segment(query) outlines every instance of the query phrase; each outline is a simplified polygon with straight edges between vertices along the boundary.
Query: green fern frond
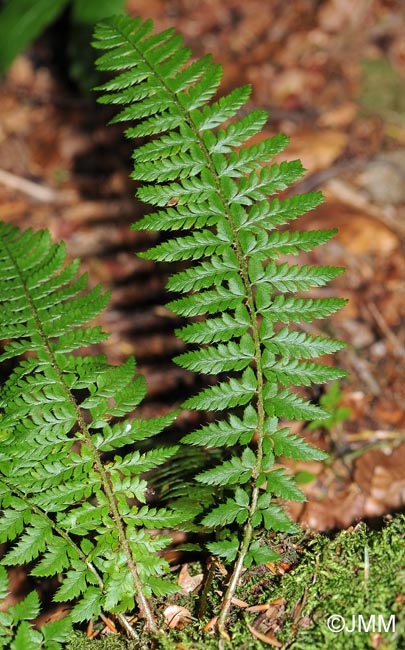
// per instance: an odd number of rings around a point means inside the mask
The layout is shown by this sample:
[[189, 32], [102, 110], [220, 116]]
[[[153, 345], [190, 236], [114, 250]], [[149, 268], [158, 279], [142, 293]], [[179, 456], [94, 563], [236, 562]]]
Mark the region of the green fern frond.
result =
[[[87, 292], [85, 276], [77, 277], [78, 260], [65, 266], [65, 245], [51, 243], [48, 231], [33, 234], [30, 230], [21, 234], [17, 228], [0, 222], [0, 327], [5, 343], [0, 362], [30, 352], [29, 358], [20, 360], [0, 388], [3, 436], [0, 445], [0, 542], [10, 541], [14, 543], [2, 559], [2, 564], [11, 566], [34, 562], [32, 574], [40, 577], [64, 574], [65, 578], [55, 600], [78, 599], [72, 611], [73, 622], [91, 619], [113, 602], [115, 612], [124, 612], [129, 602], [137, 603], [151, 628], [155, 625], [147, 600], [153, 590], [149, 578], [158, 579], [168, 568], [166, 562], [153, 554], [171, 541], [166, 537], [146, 538], [139, 553], [137, 530], [151, 524], [164, 528], [180, 525], [182, 517], [178, 511], [137, 506], [133, 502], [145, 503], [147, 484], [142, 474], [165, 463], [176, 454], [176, 447], [139, 451], [133, 445], [157, 434], [174, 420], [176, 413], [146, 421], [126, 418], [144, 398], [146, 387], [143, 377], [134, 378], [136, 366], [133, 357], [118, 367], [110, 366], [104, 356], [76, 355], [79, 349], [104, 341], [107, 335], [100, 329], [86, 324], [107, 305], [108, 295], [97, 287]], [[120, 557], [126, 573], [125, 590], [115, 589], [108, 567], [111, 557]], [[17, 634], [28, 634], [29, 629], [19, 627]], [[162, 592], [163, 584], [158, 581], [158, 592]], [[104, 452], [115, 453], [113, 460]]]
[[255, 455], [251, 449], [247, 447], [244, 451], [241, 458], [236, 457], [202, 473], [197, 476], [196, 480], [202, 483], [210, 485], [222, 485], [243, 484], [248, 482], [251, 478], [252, 471], [256, 461]]
[[275, 431], [271, 430], [269, 434], [271, 442], [274, 447], [274, 454], [280, 457], [283, 456], [288, 458], [292, 458], [298, 460], [304, 457], [308, 460], [315, 460], [319, 461], [324, 460], [328, 457], [326, 453], [310, 445], [302, 438], [294, 434], [290, 434], [289, 429], [285, 428]]
[[[34, 628], [33, 620], [38, 617], [40, 610], [40, 603], [37, 591], [31, 591], [22, 601], [8, 607], [6, 611], [0, 612], [0, 648], [10, 648], [14, 650], [36, 650], [42, 648], [51, 648], [55, 650], [61, 649], [71, 633], [72, 623], [70, 616], [46, 625], [42, 625], [40, 630]], [[4, 567], [0, 565], [0, 600], [4, 600], [8, 593], [8, 576]]]
[[185, 436], [182, 440], [188, 444], [212, 447], [234, 446], [238, 444], [247, 444], [251, 442], [258, 423], [257, 412], [250, 404], [243, 410], [243, 417], [241, 418], [234, 414], [229, 415], [229, 419], [211, 423]]
[[320, 298], [316, 299], [308, 298], [304, 298], [286, 297], [282, 295], [277, 295], [272, 299], [263, 292], [257, 300], [258, 312], [264, 315], [268, 321], [273, 322], [288, 323], [310, 322], [316, 319], [320, 319], [325, 318], [337, 312], [347, 304], [347, 300], [336, 298]]
[[318, 336], [314, 337], [303, 332], [297, 331], [284, 327], [275, 332], [273, 322], [269, 322], [266, 317], [263, 317], [260, 329], [260, 334], [267, 350], [273, 353], [280, 353], [285, 357], [302, 358], [304, 359], [318, 357], [327, 354], [331, 354], [344, 348], [345, 344], [340, 341], [335, 340]]
[[233, 316], [226, 312], [220, 317], [216, 318], [212, 318], [203, 322], [198, 322], [187, 325], [180, 329], [176, 329], [176, 335], [182, 340], [187, 343], [204, 344], [220, 341], [227, 341], [234, 337], [242, 336], [247, 332], [249, 325], [248, 313], [244, 305], [237, 305]]
[[226, 409], [244, 405], [252, 400], [257, 390], [257, 380], [254, 372], [251, 368], [247, 368], [243, 373], [240, 380], [231, 377], [228, 381], [220, 382], [214, 386], [205, 389], [195, 396], [190, 398], [184, 402], [184, 407], [186, 408], [204, 411], [209, 410], [213, 411], [217, 410], [221, 411]]
[[212, 448], [227, 447], [227, 458], [196, 477], [198, 482], [221, 487], [217, 494], [220, 500], [200, 521], [207, 530], [226, 526], [222, 539], [209, 543], [209, 549], [230, 561], [237, 559], [220, 615], [219, 628], [223, 627], [242, 568], [272, 555], [261, 547], [258, 536], [263, 529], [291, 532], [296, 528], [273, 498], [302, 500], [303, 496], [290, 477], [272, 467], [281, 454], [307, 459], [324, 457], [324, 453], [277, 428], [281, 419], [319, 419], [328, 415], [320, 407], [289, 391], [290, 385], [309, 385], [345, 376], [345, 372], [309, 361], [313, 358], [342, 349], [343, 343], [321, 337], [313, 337], [293, 329], [291, 325], [329, 316], [346, 304], [342, 299], [292, 295], [325, 285], [340, 275], [344, 269], [325, 266], [293, 265], [279, 257], [310, 250], [328, 241], [337, 231], [281, 232], [277, 230], [321, 203], [322, 195], [317, 192], [281, 200], [273, 195], [285, 190], [304, 174], [301, 161], [272, 163], [273, 156], [284, 149], [289, 139], [281, 134], [250, 146], [245, 144], [264, 127], [267, 117], [263, 111], [254, 111], [239, 119], [238, 112], [250, 98], [250, 87], [238, 88], [212, 102], [219, 85], [220, 71], [208, 57], [191, 63], [191, 54], [171, 31], [149, 36], [152, 24], [121, 17], [102, 24], [95, 32], [95, 45], [108, 51], [97, 61], [101, 70], [114, 70], [120, 75], [100, 88], [107, 93], [100, 101], [124, 106], [113, 121], [136, 121], [126, 132], [127, 138], [150, 136], [154, 138], [134, 151], [134, 179], [140, 182], [137, 197], [158, 209], [142, 218], [133, 228], [169, 232], [169, 237], [140, 256], [147, 259], [167, 262], [192, 261], [196, 264], [169, 277], [167, 289], [185, 294], [167, 304], [179, 317], [204, 317], [175, 331], [180, 339], [197, 347], [176, 357], [175, 362], [191, 371], [219, 375], [221, 380], [183, 403], [184, 408], [225, 412], [225, 418], [184, 436], [183, 443]]
[[240, 338], [238, 342], [232, 341], [228, 343], [201, 349], [196, 351], [185, 353], [174, 358], [175, 362], [182, 367], [197, 372], [211, 374], [217, 374], [221, 372], [243, 370], [254, 360], [254, 343], [252, 337], [246, 333]]

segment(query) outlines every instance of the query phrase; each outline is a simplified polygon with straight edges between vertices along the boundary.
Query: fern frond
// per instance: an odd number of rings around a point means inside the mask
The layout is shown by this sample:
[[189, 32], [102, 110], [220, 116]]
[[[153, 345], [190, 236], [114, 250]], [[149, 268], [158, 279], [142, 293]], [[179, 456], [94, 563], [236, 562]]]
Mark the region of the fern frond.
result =
[[323, 286], [343, 273], [344, 269], [340, 267], [315, 267], [292, 265], [287, 264], [289, 263], [277, 264], [271, 260], [264, 269], [256, 259], [252, 258], [252, 262], [249, 266], [249, 276], [252, 282], [259, 287], [263, 284], [269, 285], [278, 291], [283, 293], [288, 292], [306, 291], [312, 287], [319, 287]]
[[284, 149], [289, 139], [282, 135], [248, 146], [249, 139], [263, 128], [268, 116], [262, 111], [254, 111], [239, 119], [238, 112], [250, 98], [250, 88], [245, 85], [212, 102], [220, 80], [220, 71], [206, 58], [194, 63], [174, 35], [164, 32], [155, 36], [152, 55], [148, 55], [151, 37], [144, 36], [141, 25], [123, 17], [111, 20], [96, 31], [96, 43], [110, 51], [98, 60], [100, 69], [119, 71], [120, 76], [100, 89], [108, 93], [102, 101], [127, 105], [114, 121], [136, 119], [137, 123], [125, 132], [128, 137], [154, 136], [153, 140], [135, 150], [133, 178], [141, 182], [137, 195], [141, 200], [160, 209], [142, 218], [133, 228], [169, 232], [169, 237], [141, 257], [164, 262], [194, 261], [193, 267], [179, 270], [168, 279], [168, 289], [185, 295], [167, 304], [179, 317], [206, 317], [175, 331], [179, 338], [198, 347], [175, 358], [176, 363], [195, 372], [220, 375], [220, 381], [183, 402], [184, 408], [225, 412], [224, 419], [184, 436], [183, 443], [211, 448], [227, 447], [226, 459], [196, 477], [199, 483], [218, 486], [219, 502], [200, 521], [204, 527], [214, 529], [226, 526], [221, 539], [209, 543], [209, 549], [230, 561], [238, 557], [224, 600], [218, 626], [222, 629], [243, 567], [276, 555], [270, 549], [263, 549], [257, 536], [263, 530], [295, 531], [295, 526], [272, 497], [302, 500], [303, 496], [290, 477], [272, 468], [276, 457], [283, 454], [303, 458], [323, 458], [322, 453], [278, 429], [279, 419], [317, 419], [328, 416], [320, 407], [289, 391], [290, 385], [309, 385], [345, 376], [340, 370], [314, 363], [310, 359], [342, 349], [343, 343], [325, 338], [310, 336], [291, 328], [291, 323], [307, 322], [333, 314], [345, 304], [345, 300], [287, 295], [323, 286], [340, 275], [344, 269], [325, 266], [293, 265], [279, 257], [306, 251], [327, 242], [337, 231], [281, 232], [277, 230], [321, 203], [322, 195], [317, 192], [281, 200], [273, 195], [290, 187], [304, 172], [300, 160], [273, 164], [272, 157]]
[[233, 277], [237, 276], [238, 267], [237, 260], [234, 255], [230, 255], [228, 250], [224, 255], [222, 259], [216, 255], [212, 255], [210, 262], [206, 261], [195, 267], [184, 271], [170, 277], [167, 284], [167, 288], [173, 291], [180, 291], [185, 293], [192, 290], [195, 291], [217, 285], [225, 280], [229, 280]]
[[262, 292], [260, 296], [257, 300], [258, 311], [265, 316], [269, 321], [273, 322], [290, 323], [288, 322], [298, 323], [302, 321], [307, 322], [328, 317], [341, 309], [347, 304], [347, 300], [336, 298], [320, 298], [316, 299], [308, 298], [304, 298], [286, 297], [282, 295], [276, 295], [273, 300]]
[[232, 413], [229, 417], [229, 421], [221, 421], [211, 423], [185, 436], [182, 440], [188, 444], [211, 447], [234, 446], [238, 443], [243, 444], [247, 444], [251, 442], [258, 423], [257, 412], [250, 404], [243, 410], [243, 417], [241, 418]]
[[266, 200], [260, 202], [253, 206], [248, 214], [246, 214], [246, 224], [253, 226], [260, 226], [270, 231], [279, 226], [286, 225], [290, 220], [294, 220], [300, 216], [315, 208], [323, 202], [323, 195], [319, 192], [314, 192], [303, 195], [296, 195], [292, 197], [281, 200], [277, 198], [270, 201]]
[[180, 230], [183, 228], [189, 228], [194, 225], [201, 227], [212, 225], [218, 220], [218, 210], [211, 196], [209, 200], [198, 204], [189, 203], [187, 206], [183, 205], [179, 205], [176, 209], [172, 208], [168, 208], [164, 211], [160, 211], [146, 215], [137, 222], [131, 225], [133, 230], [155, 230], [158, 224], [159, 230]]
[[221, 372], [242, 370], [248, 366], [254, 359], [254, 344], [250, 334], [244, 334], [238, 342], [231, 341], [229, 344], [220, 344], [216, 347], [212, 346], [208, 348], [186, 353], [173, 358], [175, 362], [182, 367], [192, 371], [210, 374], [217, 374]]
[[[225, 287], [220, 286], [215, 290], [202, 292], [192, 297], [183, 298], [169, 303], [168, 307], [178, 315], [187, 317], [198, 316], [206, 314], [214, 314], [218, 312], [222, 312], [228, 309], [236, 309], [241, 303], [241, 299], [240, 295], [236, 294], [232, 290]], [[238, 280], [239, 276], [234, 277], [235, 282], [234, 286], [237, 291]]]
[[[46, 647], [58, 650], [62, 649], [62, 643], [66, 642], [71, 632], [72, 622], [70, 616], [46, 625], [42, 625], [40, 630], [35, 629], [33, 622], [38, 617], [40, 610], [40, 603], [37, 591], [32, 591], [21, 601], [14, 605], [9, 606], [6, 611], [1, 611], [0, 624], [0, 647], [15, 650], [35, 650]], [[8, 593], [8, 576], [4, 568], [0, 565], [0, 599], [4, 600]]]
[[278, 361], [274, 361], [274, 355], [269, 355], [263, 352], [263, 364], [264, 374], [268, 380], [274, 383], [278, 382], [283, 385], [293, 385], [297, 386], [301, 385], [308, 386], [315, 382], [319, 383], [323, 383], [344, 377], [348, 374], [341, 370], [324, 365], [308, 362], [301, 362], [294, 360], [283, 359]]
[[218, 237], [208, 230], [204, 230], [187, 237], [182, 237], [167, 243], [160, 244], [141, 255], [145, 259], [151, 259], [157, 261], [178, 261], [184, 259], [198, 259], [206, 255], [211, 255], [215, 252], [221, 253], [221, 248], [224, 249], [225, 243]]
[[275, 231], [268, 235], [266, 231], [260, 229], [256, 237], [256, 243], [250, 242], [250, 254], [255, 253], [255, 257], [260, 260], [275, 259], [282, 255], [289, 255], [287, 254], [297, 255], [302, 251], [309, 251], [318, 246], [325, 243], [337, 232], [336, 229], [323, 231], [308, 231], [300, 232], [296, 231], [291, 233]]
[[230, 524], [235, 522], [239, 524], [244, 524], [248, 517], [247, 503], [246, 505], [241, 505], [233, 499], [228, 498], [225, 503], [211, 510], [211, 512], [202, 519], [202, 524], [208, 528], [215, 528]]
[[38, 557], [45, 549], [52, 537], [52, 529], [49, 523], [39, 517], [34, 515], [30, 521], [31, 526], [25, 530], [17, 545], [12, 548], [5, 556], [2, 560], [3, 564], [11, 566], [29, 562], [33, 559]]
[[233, 315], [226, 312], [220, 317], [216, 318], [209, 318], [202, 322], [198, 322], [187, 325], [185, 327], [176, 330], [176, 335], [182, 340], [187, 343], [198, 343], [203, 344], [220, 341], [227, 341], [234, 337], [242, 336], [247, 332], [249, 325], [248, 313], [245, 306], [241, 304], [237, 306]]
[[263, 391], [264, 403], [264, 410], [270, 415], [275, 415], [279, 418], [285, 418], [291, 420], [302, 420], [325, 419], [328, 413], [323, 409], [300, 397], [294, 393], [290, 393], [288, 389], [278, 390], [276, 385], [267, 383]]
[[278, 456], [283, 456], [288, 458], [292, 458], [297, 460], [303, 457], [303, 456], [309, 460], [324, 460], [328, 457], [326, 453], [310, 445], [302, 438], [294, 434], [290, 434], [288, 429], [286, 428], [278, 430], [274, 430], [271, 428], [270, 433], [271, 437], [271, 441], [274, 446], [274, 453]]
[[224, 410], [239, 405], [243, 405], [252, 400], [257, 388], [257, 381], [254, 372], [250, 367], [243, 372], [241, 380], [230, 378], [229, 381], [221, 382], [214, 386], [205, 389], [195, 396], [185, 401], [184, 406], [186, 408], [204, 411], [205, 410]]
[[256, 145], [242, 149], [237, 152], [231, 152], [227, 158], [224, 154], [213, 154], [212, 159], [216, 170], [219, 175], [225, 175], [232, 178], [239, 178], [249, 171], [253, 171], [259, 168], [261, 164], [271, 161], [275, 155], [284, 150], [288, 143], [288, 137], [281, 134], [278, 134], [272, 138], [262, 141]]
[[219, 153], [228, 153], [232, 151], [234, 147], [238, 147], [262, 130], [268, 119], [266, 111], [256, 110], [244, 117], [230, 124], [224, 129], [219, 129], [215, 132], [205, 132], [203, 135], [204, 142], [210, 154]]
[[304, 358], [304, 359], [318, 357], [327, 354], [331, 354], [346, 347], [345, 343], [335, 340], [318, 336], [314, 337], [303, 332], [291, 330], [287, 327], [283, 327], [276, 332], [272, 321], [268, 321], [267, 317], [263, 317], [260, 329], [260, 333], [266, 349], [273, 353], [277, 353], [281, 354], [285, 357]]
[[[20, 360], [0, 388], [2, 424], [7, 432], [0, 444], [0, 540], [14, 542], [1, 561], [5, 565], [17, 565], [34, 562], [32, 574], [41, 577], [64, 573], [65, 579], [57, 594], [57, 600], [79, 598], [72, 611], [72, 621], [90, 620], [113, 600], [115, 612], [123, 612], [129, 601], [137, 602], [150, 627], [155, 625], [145, 594], [152, 595], [150, 577], [157, 580], [158, 592], [164, 588], [160, 577], [168, 567], [161, 558], [154, 558], [154, 548], [162, 549], [170, 540], [162, 535], [143, 548], [142, 554], [126, 540], [135, 538], [138, 529], [155, 519], [157, 526], [170, 527], [182, 522], [182, 515], [176, 510], [132, 506], [129, 498], [145, 504], [147, 484], [141, 474], [164, 463], [176, 453], [176, 447], [151, 449], [143, 452], [133, 448], [134, 442], [141, 442], [158, 433], [175, 418], [175, 414], [148, 421], [125, 419], [144, 398], [146, 387], [143, 377], [134, 378], [136, 363], [132, 358], [118, 367], [110, 366], [104, 356], [76, 356], [72, 352], [105, 340], [106, 334], [100, 329], [86, 324], [107, 305], [108, 297], [99, 287], [86, 291], [86, 276], [77, 277], [78, 260], [65, 266], [66, 251], [63, 244], [52, 244], [48, 232], [21, 234], [17, 228], [0, 222], [0, 332], [6, 340], [0, 362], [30, 352], [29, 358]], [[107, 566], [110, 555], [122, 556], [127, 576], [125, 593], [112, 588]], [[105, 457], [104, 452], [114, 450], [114, 460]], [[95, 546], [88, 537], [98, 540]]]
[[248, 447], [244, 451], [241, 458], [236, 457], [202, 473], [196, 476], [196, 480], [202, 483], [210, 485], [229, 485], [236, 484], [240, 485], [246, 483], [251, 479], [252, 471], [255, 465], [256, 459], [254, 452]]

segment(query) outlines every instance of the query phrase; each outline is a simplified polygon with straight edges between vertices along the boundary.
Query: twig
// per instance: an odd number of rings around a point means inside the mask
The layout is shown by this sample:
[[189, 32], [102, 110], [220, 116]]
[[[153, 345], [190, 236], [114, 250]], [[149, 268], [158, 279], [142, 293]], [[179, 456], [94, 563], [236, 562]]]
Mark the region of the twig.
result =
[[[381, 393], [380, 387], [377, 381], [368, 368], [368, 362], [358, 356], [352, 346], [349, 346], [345, 351], [345, 355], [360, 378], [367, 386], [373, 396], [378, 397]], [[324, 332], [313, 324], [301, 323], [301, 328], [305, 331], [315, 335], [324, 336]]]
[[41, 202], [53, 202], [57, 200], [57, 193], [52, 189], [48, 187], [31, 181], [4, 170], [0, 170], [0, 183], [25, 194]]
[[342, 171], [350, 170], [350, 171], [363, 167], [366, 161], [362, 158], [358, 158], [354, 159], [343, 159], [338, 161], [329, 167], [315, 172], [311, 174], [307, 174], [303, 180], [293, 186], [292, 190], [290, 193], [291, 195], [304, 193], [313, 191], [313, 190], [318, 189], [326, 182], [337, 177]]
[[207, 604], [207, 599], [210, 588], [214, 577], [215, 571], [215, 563], [212, 557], [210, 563], [207, 575], [205, 581], [202, 593], [201, 593], [199, 606], [198, 613], [198, 617], [200, 620], [204, 618], [206, 612]]
[[354, 349], [349, 347], [345, 352], [346, 356], [361, 379], [366, 385], [370, 391], [372, 395], [376, 397], [380, 396], [381, 392], [380, 386], [375, 378], [370, 371], [368, 367], [369, 364], [363, 359], [362, 359], [355, 353]]
[[125, 630], [130, 638], [139, 640], [139, 636], [138, 634], [130, 624], [127, 619], [125, 615], [121, 613], [117, 613], [116, 615], [122, 626]]
[[382, 332], [391, 343], [396, 351], [397, 356], [401, 358], [405, 358], [405, 348], [394, 333], [387, 323], [383, 316], [378, 309], [374, 302], [368, 305], [368, 309], [374, 319]]
[[333, 178], [327, 182], [325, 189], [328, 190], [342, 202], [355, 208], [366, 211], [366, 214], [376, 219], [388, 227], [391, 231], [400, 236], [404, 236], [405, 232], [405, 227], [399, 218], [396, 218], [397, 211], [391, 206], [384, 207], [382, 206], [377, 207], [369, 202], [360, 191], [346, 182], [338, 178]]
[[89, 224], [96, 222], [103, 222], [107, 221], [116, 223], [118, 219], [120, 223], [134, 220], [136, 205], [133, 198], [130, 199], [125, 198], [117, 200], [80, 201], [78, 204], [73, 205], [69, 213], [69, 219], [72, 223]]

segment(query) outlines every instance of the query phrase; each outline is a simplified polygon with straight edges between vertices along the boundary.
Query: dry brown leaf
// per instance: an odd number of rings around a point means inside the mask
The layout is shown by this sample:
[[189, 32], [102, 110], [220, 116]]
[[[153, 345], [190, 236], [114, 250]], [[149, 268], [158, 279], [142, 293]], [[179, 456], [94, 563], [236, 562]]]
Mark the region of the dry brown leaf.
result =
[[404, 421], [404, 410], [395, 402], [397, 401], [387, 398], [382, 398], [376, 406], [374, 410], [374, 416], [379, 419], [393, 426], [400, 426]]
[[252, 635], [266, 644], [275, 647], [282, 647], [282, 644], [273, 636], [271, 636], [263, 634], [248, 624], [247, 625], [247, 626]]
[[113, 633], [114, 634], [118, 634], [118, 632], [115, 625], [112, 620], [105, 616], [104, 614], [100, 613], [100, 617], [101, 619], [104, 623], [109, 632]]
[[25, 590], [25, 586], [27, 575], [22, 567], [12, 567], [8, 569], [8, 580], [9, 590], [7, 595], [0, 601], [0, 611], [7, 611], [8, 608], [17, 604], [23, 600], [26, 594]]
[[182, 606], [176, 605], [171, 605], [166, 607], [163, 613], [168, 627], [174, 629], [180, 629], [185, 625], [191, 622], [192, 618], [191, 614], [188, 609]]
[[388, 511], [402, 508], [405, 503], [405, 479], [403, 469], [405, 461], [405, 443], [391, 451], [388, 455], [381, 450], [372, 450], [366, 453], [357, 460], [354, 477], [366, 497], [364, 508], [364, 514], [368, 516], [378, 516]]
[[338, 478], [340, 470], [336, 462], [331, 469], [336, 478], [329, 485], [326, 498], [318, 497], [315, 501], [316, 495], [310, 495], [308, 501], [304, 504], [288, 503], [288, 509], [291, 516], [302, 524], [312, 529], [320, 531], [336, 528], [346, 528], [355, 521], [365, 517], [380, 516], [389, 511], [401, 509], [405, 504], [405, 480], [403, 469], [405, 462], [405, 442], [396, 448], [388, 447], [366, 451], [355, 463], [354, 482], [343, 484], [344, 478], [339, 482]]
[[271, 81], [272, 96], [275, 102], [287, 109], [295, 109], [308, 99], [311, 93], [320, 88], [324, 82], [324, 76], [316, 71], [308, 71], [299, 67], [290, 67], [277, 74]]
[[242, 608], [246, 608], [248, 607], [248, 603], [246, 603], [246, 602], [234, 597], [234, 598], [231, 599], [232, 604]]
[[217, 616], [215, 616], [211, 619], [208, 622], [204, 627], [203, 630], [205, 632], [211, 632], [215, 630], [219, 616], [218, 618], [218, 614]]
[[288, 509], [291, 516], [304, 525], [311, 529], [321, 531], [336, 528], [346, 528], [354, 521], [363, 516], [364, 510], [365, 497], [357, 485], [352, 484], [341, 493], [318, 501], [308, 501], [302, 508], [302, 504], [288, 503]]
[[46, 625], [53, 622], [60, 620], [65, 617], [69, 615], [73, 605], [66, 603], [61, 603], [55, 605], [48, 608], [44, 611], [36, 618], [34, 623], [36, 628], [40, 629], [42, 625]]
[[[336, 236], [336, 241], [343, 245], [348, 251], [356, 254], [365, 252], [378, 254], [380, 256], [391, 255], [400, 245], [400, 240], [397, 234], [387, 225], [374, 216], [371, 212], [369, 217], [369, 206], [354, 205], [351, 201], [351, 197], [342, 193], [338, 201], [333, 201], [333, 197], [337, 197], [338, 190], [343, 186], [346, 190], [349, 185], [343, 185], [335, 179], [327, 184], [323, 190], [327, 198], [326, 205], [319, 208], [315, 215], [308, 216], [308, 222], [312, 228], [331, 227], [332, 223], [340, 229]], [[328, 191], [333, 188], [333, 195]], [[373, 268], [373, 278], [375, 274], [375, 268]], [[354, 187], [350, 190], [354, 193]], [[332, 184], [336, 185], [334, 190]]]
[[333, 33], [345, 32], [349, 35], [349, 30], [354, 28], [360, 26], [364, 17], [366, 11], [370, 9], [370, 4], [369, 0], [357, 0], [357, 3], [352, 0], [328, 0], [320, 9], [318, 15], [319, 24], [322, 29], [328, 32]]
[[311, 173], [328, 168], [343, 152], [348, 142], [348, 135], [342, 131], [333, 129], [320, 129], [313, 131], [306, 131], [295, 133], [290, 144], [284, 152], [278, 155], [275, 159], [278, 163], [283, 160], [291, 160], [296, 158], [300, 159], [305, 169]]
[[183, 593], [191, 593], [197, 591], [201, 584], [203, 580], [203, 575], [202, 573], [192, 576], [190, 574], [188, 568], [189, 564], [184, 564], [181, 569], [178, 579], [178, 583], [181, 588]]
[[270, 605], [269, 603], [265, 603], [261, 604], [248, 607], [246, 611], [252, 612], [252, 613], [265, 611], [269, 609]]
[[362, 189], [369, 197], [371, 201], [384, 206], [389, 205], [397, 205], [405, 203], [405, 190], [404, 186], [405, 170], [405, 158], [404, 149], [392, 152], [395, 154], [400, 154], [400, 156], [382, 156], [369, 162], [358, 176], [356, 180], [360, 185]]
[[259, 605], [255, 605], [248, 607], [246, 611], [253, 612], [258, 612], [267, 611], [267, 613], [270, 609], [274, 610], [284, 608], [286, 601], [284, 598], [279, 598], [269, 603], [264, 603]]
[[[86, 630], [86, 634], [89, 639], [91, 639], [95, 638], [94, 633], [94, 625], [92, 620], [90, 620], [87, 626]], [[97, 636], [97, 631], [96, 634]]]
[[335, 108], [327, 111], [321, 115], [317, 122], [320, 126], [324, 127], [335, 128], [344, 127], [350, 124], [355, 117], [358, 107], [354, 102], [344, 102]]

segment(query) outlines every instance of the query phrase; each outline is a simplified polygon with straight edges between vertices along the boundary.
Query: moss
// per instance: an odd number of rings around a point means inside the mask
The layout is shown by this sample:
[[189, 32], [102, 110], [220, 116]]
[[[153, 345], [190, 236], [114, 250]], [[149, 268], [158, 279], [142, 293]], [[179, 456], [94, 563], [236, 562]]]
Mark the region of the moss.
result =
[[[77, 636], [67, 645], [68, 650], [101, 650], [107, 649], [142, 650], [147, 648], [163, 650], [211, 650], [224, 649], [253, 650], [266, 647], [264, 643], [254, 638], [249, 631], [247, 623], [260, 632], [272, 634], [289, 650], [364, 650], [376, 648], [380, 650], [402, 650], [405, 646], [405, 620], [400, 611], [405, 595], [404, 585], [405, 571], [404, 516], [395, 516], [381, 530], [369, 531], [363, 523], [348, 531], [342, 531], [332, 538], [322, 534], [287, 539], [285, 562], [294, 562], [294, 568], [283, 575], [273, 575], [266, 566], [245, 573], [237, 597], [251, 605], [276, 603], [269, 619], [264, 612], [251, 613], [237, 606], [233, 607], [229, 629], [233, 641], [225, 642], [201, 630], [214, 613], [219, 602], [220, 576], [215, 576], [207, 605], [206, 619], [202, 622], [197, 619], [198, 599], [194, 596], [176, 596], [170, 602], [186, 606], [195, 617], [192, 622], [181, 630], [167, 630], [160, 639], [152, 642], [146, 639], [132, 645], [120, 637], [107, 636], [103, 641], [90, 641], [83, 636]], [[344, 618], [336, 620], [336, 625], [344, 620], [349, 631], [334, 632], [328, 629], [327, 620], [334, 614]], [[390, 618], [395, 615], [395, 632]], [[364, 631], [364, 625], [370, 625], [368, 631]]]
[[75, 632], [67, 644], [67, 650], [131, 650], [137, 648], [120, 635], [114, 635], [110, 634], [99, 639], [90, 640], [84, 633]]

